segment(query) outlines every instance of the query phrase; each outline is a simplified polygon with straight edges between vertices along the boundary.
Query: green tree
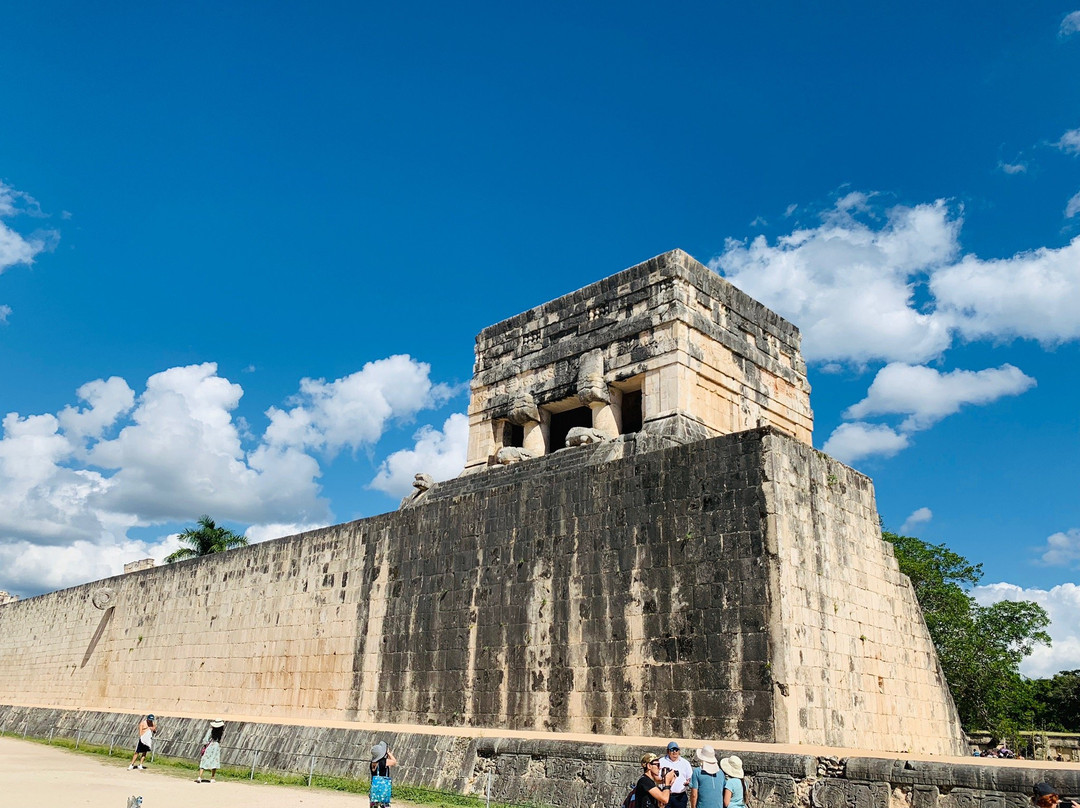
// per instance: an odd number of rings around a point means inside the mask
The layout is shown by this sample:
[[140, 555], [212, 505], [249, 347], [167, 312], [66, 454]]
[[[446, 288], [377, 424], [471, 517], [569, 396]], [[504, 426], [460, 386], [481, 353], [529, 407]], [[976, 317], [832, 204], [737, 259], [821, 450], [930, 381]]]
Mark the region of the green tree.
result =
[[885, 531], [882, 537], [892, 544], [901, 570], [910, 578], [963, 725], [968, 731], [987, 730], [1000, 735], [1012, 734], [1021, 726], [1031, 727], [1035, 719], [1036, 705], [1032, 688], [1019, 671], [1019, 664], [1038, 643], [1051, 644], [1045, 629], [1051, 621], [1043, 608], [1031, 601], [1002, 601], [989, 606], [980, 606], [967, 591], [982, 578], [982, 567], [941, 545], [932, 545], [914, 537], [902, 536]]
[[1049, 679], [1039, 679], [1031, 682], [1032, 692], [1036, 715], [1035, 719], [1038, 727], [1049, 731], [1080, 732], [1080, 670], [1059, 672]]
[[248, 541], [245, 537], [215, 523], [207, 514], [199, 518], [196, 528], [188, 528], [179, 534], [178, 539], [183, 546], [165, 558], [165, 563], [172, 563], [180, 560], [202, 556], [248, 545]]

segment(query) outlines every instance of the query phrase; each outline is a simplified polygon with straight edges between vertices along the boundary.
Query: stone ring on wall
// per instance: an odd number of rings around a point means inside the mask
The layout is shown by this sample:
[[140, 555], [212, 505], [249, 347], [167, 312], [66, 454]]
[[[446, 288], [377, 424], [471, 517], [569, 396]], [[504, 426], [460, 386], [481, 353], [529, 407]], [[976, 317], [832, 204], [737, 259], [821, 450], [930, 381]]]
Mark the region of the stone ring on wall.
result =
[[91, 596], [91, 601], [94, 607], [100, 610], [104, 610], [115, 605], [117, 595], [114, 589], [108, 587], [104, 587], [95, 590]]

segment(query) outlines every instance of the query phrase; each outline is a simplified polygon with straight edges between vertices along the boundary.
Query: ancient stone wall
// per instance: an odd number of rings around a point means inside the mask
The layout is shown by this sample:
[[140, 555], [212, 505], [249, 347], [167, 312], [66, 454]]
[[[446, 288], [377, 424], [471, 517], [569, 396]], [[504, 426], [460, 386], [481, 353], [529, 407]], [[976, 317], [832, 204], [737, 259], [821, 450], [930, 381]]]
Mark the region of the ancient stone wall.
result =
[[[486, 737], [431, 728], [388, 729], [365, 726], [316, 726], [227, 721], [222, 749], [224, 765], [266, 771], [325, 774], [366, 778], [366, 755], [376, 740], [386, 740], [401, 763], [394, 771], [394, 782], [483, 797], [490, 786], [491, 799], [532, 806], [545, 805], [572, 808], [611, 808], [618, 805], [641, 773], [637, 763], [644, 751], [659, 751], [667, 737], [647, 746], [608, 739], [602, 742], [514, 737]], [[738, 754], [744, 762], [749, 803], [756, 808], [1030, 808], [1029, 796], [1034, 783], [1051, 782], [1063, 796], [1080, 797], [1080, 766], [1037, 762], [984, 762], [961, 758], [931, 760], [905, 756], [838, 756], [835, 750], [808, 749], [798, 754], [728, 746], [722, 741], [711, 741], [719, 755]], [[80, 738], [80, 742], [131, 750], [140, 714], [25, 708], [0, 705], [0, 732], [15, 736]], [[209, 718], [180, 718], [160, 714], [155, 754], [196, 760]], [[686, 754], [702, 744], [681, 739]]]
[[[908, 710], [930, 704], [939, 718], [952, 709], [947, 690], [922, 670], [933, 651], [915, 616], [917, 607], [879, 536], [868, 481], [767, 428], [640, 454], [630, 436], [443, 483], [406, 510], [32, 598], [0, 608], [0, 702], [135, 711], [154, 703], [159, 711], [508, 728], [802, 742], [939, 752], [954, 752], [962, 743], [958, 724], [941, 717], [911, 735]], [[811, 492], [833, 476], [858, 494], [852, 506]], [[909, 658], [870, 659], [888, 643], [910, 650]], [[835, 717], [855, 706], [868, 714], [868, 724]], [[890, 607], [898, 623], [887, 631]]]
[[771, 673], [782, 695], [778, 700], [776, 740], [873, 749], [920, 750], [923, 737], [955, 737], [952, 754], [965, 754], [966, 744], [953, 730], [960, 724], [952, 699], [933, 696], [949, 692], [909, 579], [900, 572], [891, 545], [882, 540], [871, 480], [814, 449], [771, 435], [765, 438], [765, 496], [768, 514], [769, 557], [777, 559], [772, 600], [776, 607], [771, 624], [774, 646]]

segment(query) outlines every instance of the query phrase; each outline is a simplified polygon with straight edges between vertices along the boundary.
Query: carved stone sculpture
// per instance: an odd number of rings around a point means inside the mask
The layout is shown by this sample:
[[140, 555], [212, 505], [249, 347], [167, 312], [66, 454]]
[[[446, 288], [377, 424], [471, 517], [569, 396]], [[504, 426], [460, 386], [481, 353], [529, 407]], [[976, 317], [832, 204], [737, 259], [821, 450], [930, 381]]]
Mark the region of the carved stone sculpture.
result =
[[511, 394], [508, 415], [508, 420], [515, 425], [522, 426], [531, 421], [540, 421], [540, 416], [536, 403], [530, 392], [518, 388]]
[[413, 491], [407, 496], [402, 499], [399, 506], [399, 510], [415, 504], [419, 501], [434, 487], [435, 483], [433, 477], [429, 474], [423, 472], [415, 474], [413, 482]]
[[533, 453], [525, 449], [517, 447], [504, 447], [499, 449], [495, 457], [495, 463], [503, 465], [507, 465], [525, 460], [532, 459], [536, 456]]
[[610, 395], [604, 377], [604, 363], [602, 349], [595, 349], [582, 355], [580, 360], [577, 387], [577, 395], [580, 402], [584, 405], [597, 402], [610, 403]]
[[600, 430], [588, 427], [572, 427], [568, 432], [565, 442], [567, 447], [600, 443], [608, 439]]
[[104, 610], [115, 605], [116, 601], [116, 591], [108, 587], [103, 587], [93, 591], [91, 598], [92, 605], [99, 610]]

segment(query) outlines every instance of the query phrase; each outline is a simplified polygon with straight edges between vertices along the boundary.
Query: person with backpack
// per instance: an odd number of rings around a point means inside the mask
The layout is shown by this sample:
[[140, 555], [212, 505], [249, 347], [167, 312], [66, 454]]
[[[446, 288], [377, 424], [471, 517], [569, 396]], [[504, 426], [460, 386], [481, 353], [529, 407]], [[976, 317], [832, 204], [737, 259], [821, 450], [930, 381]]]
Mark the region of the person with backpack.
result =
[[623, 803], [623, 808], [660, 808], [667, 805], [670, 795], [670, 786], [676, 776], [675, 771], [669, 771], [665, 777], [660, 774], [660, 757], [652, 753], [647, 753], [642, 757], [641, 762], [643, 773], [634, 788], [627, 796]]

